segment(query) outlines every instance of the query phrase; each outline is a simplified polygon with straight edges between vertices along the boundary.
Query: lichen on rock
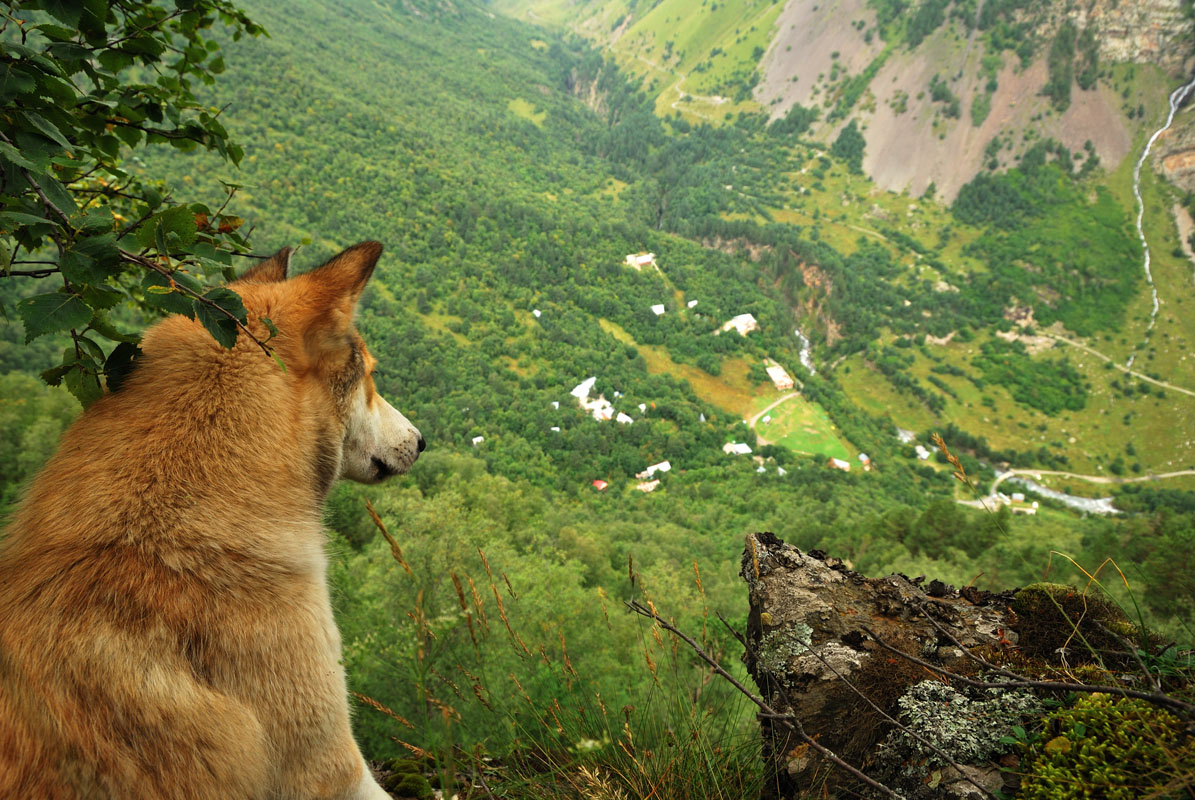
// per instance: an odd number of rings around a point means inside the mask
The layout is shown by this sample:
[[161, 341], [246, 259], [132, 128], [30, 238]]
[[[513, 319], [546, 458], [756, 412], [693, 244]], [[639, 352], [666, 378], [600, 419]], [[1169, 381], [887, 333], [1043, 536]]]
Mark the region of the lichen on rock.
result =
[[914, 685], [897, 702], [904, 729], [894, 728], [877, 749], [876, 776], [890, 787], [920, 798], [966, 797], [977, 789], [960, 774], [957, 781], [943, 780], [943, 769], [970, 767], [969, 777], [989, 783], [994, 776], [994, 788], [1004, 788], [998, 766], [990, 762], [1012, 749], [1005, 741], [1014, 727], [1041, 713], [1042, 702], [1029, 691], [988, 689], [961, 691], [940, 681], [925, 680]]

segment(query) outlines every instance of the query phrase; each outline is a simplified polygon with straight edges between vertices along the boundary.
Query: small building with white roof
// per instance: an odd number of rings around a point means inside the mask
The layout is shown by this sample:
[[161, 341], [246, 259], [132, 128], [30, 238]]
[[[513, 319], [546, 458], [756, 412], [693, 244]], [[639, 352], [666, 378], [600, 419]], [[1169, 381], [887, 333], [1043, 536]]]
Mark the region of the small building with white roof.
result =
[[654, 253], [646, 252], [639, 252], [641, 253], [628, 254], [625, 259], [626, 265], [641, 271], [644, 266], [657, 267]]
[[793, 378], [787, 373], [783, 367], [777, 364], [773, 364], [766, 367], [766, 372], [776, 388], [776, 389], [781, 390], [793, 389], [794, 385]]
[[725, 323], [724, 323], [719, 332], [724, 332], [734, 329], [742, 336], [747, 336], [750, 332], [759, 329], [757, 321], [751, 313], [746, 313], [735, 316]]

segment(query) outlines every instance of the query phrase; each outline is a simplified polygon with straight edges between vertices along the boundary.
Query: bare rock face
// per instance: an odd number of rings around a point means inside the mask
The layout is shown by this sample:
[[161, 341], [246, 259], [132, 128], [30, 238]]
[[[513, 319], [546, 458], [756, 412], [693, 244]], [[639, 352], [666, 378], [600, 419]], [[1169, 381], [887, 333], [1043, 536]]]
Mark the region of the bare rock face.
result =
[[[1195, 114], [1188, 111], [1178, 115], [1171, 128], [1158, 139], [1151, 153], [1152, 166], [1172, 183], [1185, 191], [1195, 191]], [[1192, 101], [1187, 101], [1190, 106]]]
[[1081, 30], [1091, 25], [1097, 32], [1101, 59], [1113, 62], [1142, 62], [1155, 63], [1172, 76], [1179, 77], [1189, 74], [1192, 55], [1189, 39], [1195, 24], [1183, 14], [1181, 0], [1094, 0], [1088, 4], [1066, 5], [1057, 3], [1056, 14], [1070, 19]]
[[[911, 688], [935, 677], [934, 668], [912, 663], [880, 645], [880, 641], [944, 670], [965, 671], [970, 663], [962, 648], [986, 647], [996, 651], [1016, 641], [1010, 625], [1012, 593], [997, 595], [968, 588], [959, 591], [935, 581], [926, 585], [899, 575], [868, 579], [820, 552], [805, 553], [766, 532], [748, 535], [741, 573], [751, 591], [746, 664], [765, 700], [778, 712], [795, 714], [811, 738], [870, 775], [884, 775], [892, 788], [916, 787], [907, 797], [941, 798], [979, 796], [975, 783], [998, 788], [1004, 784], [996, 765], [962, 766], [968, 781], [953, 766], [935, 768], [932, 755], [916, 752], [921, 745], [893, 740], [890, 718], [915, 719], [921, 701]], [[827, 781], [832, 785], [844, 777], [779, 721], [762, 719], [766, 756], [774, 776], [764, 797], [787, 798]], [[929, 700], [930, 707], [955, 706], [959, 720], [974, 720], [974, 709], [1007, 709], [1008, 720], [1031, 711], [1036, 700], [952, 691], [951, 696]], [[946, 720], [912, 727], [930, 732], [937, 725], [941, 740], [952, 747], [977, 734], [975, 721], [953, 722]]]

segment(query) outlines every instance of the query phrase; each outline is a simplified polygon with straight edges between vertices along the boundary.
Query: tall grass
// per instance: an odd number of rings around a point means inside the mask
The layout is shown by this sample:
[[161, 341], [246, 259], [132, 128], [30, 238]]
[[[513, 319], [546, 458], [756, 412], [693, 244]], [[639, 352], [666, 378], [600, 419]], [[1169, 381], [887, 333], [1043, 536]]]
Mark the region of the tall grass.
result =
[[[620, 648], [627, 681], [643, 688], [609, 699], [609, 675], [588, 674], [586, 654], [572, 652], [565, 628], [545, 620], [542, 607], [479, 548], [475, 560], [437, 576], [423, 576], [409, 565], [400, 546], [375, 513], [373, 517], [405, 574], [420, 585], [405, 613], [415, 640], [397, 652], [392, 675], [415, 686], [418, 714], [395, 711], [366, 694], [358, 695], [364, 713], [385, 717], [392, 739], [420, 761], [447, 797], [560, 798], [706, 798], [731, 800], [759, 796], [763, 776], [760, 733], [752, 705], [655, 624], [629, 615], [600, 588], [595, 590], [594, 619], [607, 627], [609, 646]], [[703, 644], [724, 662], [738, 662], [737, 641], [720, 633], [721, 623], [711, 624], [697, 562], [688, 578], [702, 600], [701, 612], [693, 615]], [[653, 603], [631, 561], [628, 565], [627, 598]]]

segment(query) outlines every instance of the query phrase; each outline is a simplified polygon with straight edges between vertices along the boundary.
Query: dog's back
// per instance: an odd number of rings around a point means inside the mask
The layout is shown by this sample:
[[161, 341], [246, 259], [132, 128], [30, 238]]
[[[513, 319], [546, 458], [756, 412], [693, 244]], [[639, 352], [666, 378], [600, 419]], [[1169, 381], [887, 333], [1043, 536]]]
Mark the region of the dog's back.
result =
[[[423, 444], [417, 431], [373, 392], [363, 345], [351, 325], [352, 309], [381, 248], [358, 246], [309, 275], [285, 281], [283, 264], [265, 265], [236, 286], [254, 319], [269, 316], [282, 332], [274, 343], [289, 369], [282, 371], [243, 334], [233, 350], [223, 350], [195, 321], [170, 317], [146, 334], [142, 362], [119, 392], [100, 398], [74, 425], [18, 509], [0, 549], [0, 798], [168, 798], [385, 797], [368, 775], [350, 733], [339, 642], [327, 598], [320, 506], [329, 485], [338, 475], [373, 481], [406, 469]], [[357, 476], [349, 466], [363, 460], [377, 471]], [[364, 425], [370, 444], [354, 444]]]

